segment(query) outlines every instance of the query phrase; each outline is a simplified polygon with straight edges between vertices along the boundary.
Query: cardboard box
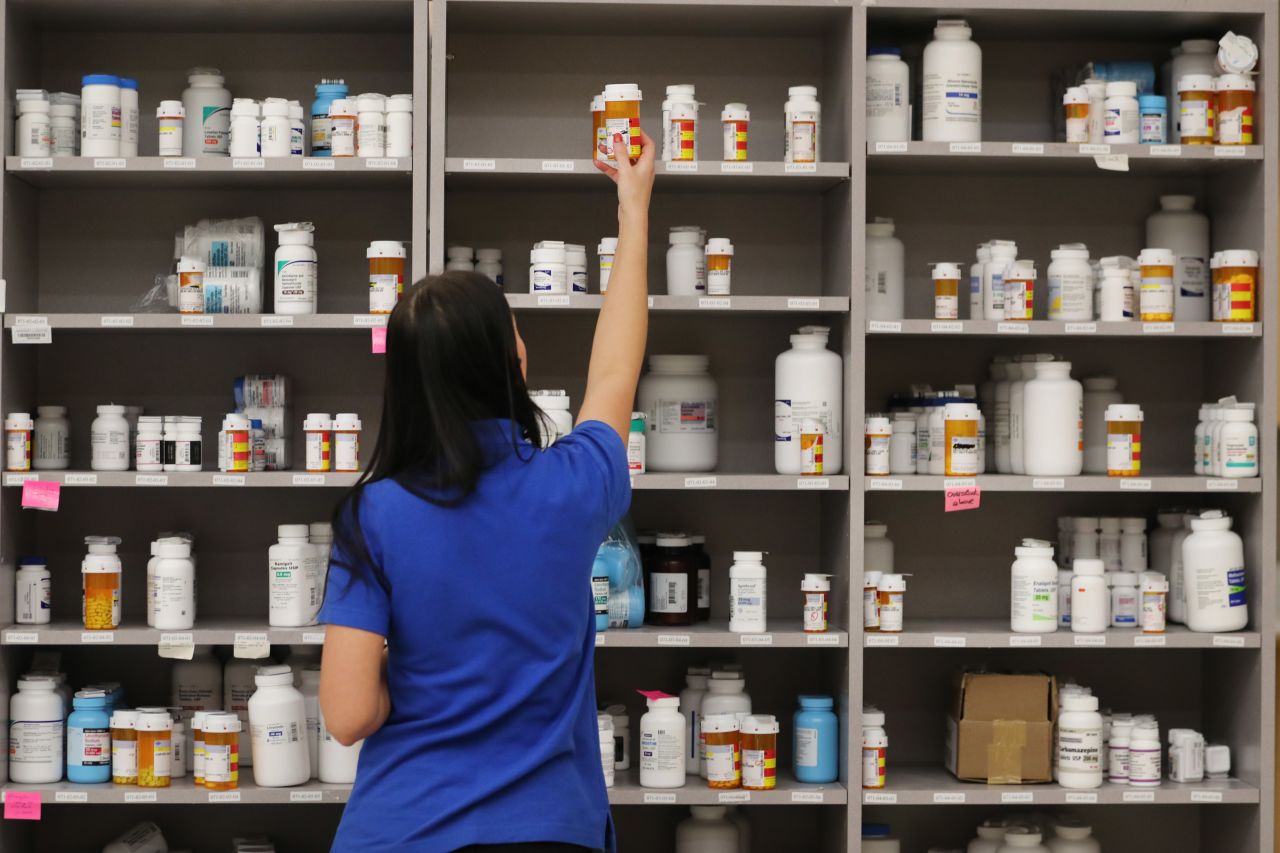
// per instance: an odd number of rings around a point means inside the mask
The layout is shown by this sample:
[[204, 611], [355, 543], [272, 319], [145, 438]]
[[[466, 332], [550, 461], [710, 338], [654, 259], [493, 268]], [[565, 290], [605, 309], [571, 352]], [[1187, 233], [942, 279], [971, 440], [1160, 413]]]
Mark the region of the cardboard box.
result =
[[947, 767], [958, 779], [993, 784], [1015, 784], [1052, 781], [1052, 776], [1057, 690], [1055, 678], [1042, 674], [1012, 675], [984, 673], [962, 673], [954, 685], [952, 702], [948, 714]]

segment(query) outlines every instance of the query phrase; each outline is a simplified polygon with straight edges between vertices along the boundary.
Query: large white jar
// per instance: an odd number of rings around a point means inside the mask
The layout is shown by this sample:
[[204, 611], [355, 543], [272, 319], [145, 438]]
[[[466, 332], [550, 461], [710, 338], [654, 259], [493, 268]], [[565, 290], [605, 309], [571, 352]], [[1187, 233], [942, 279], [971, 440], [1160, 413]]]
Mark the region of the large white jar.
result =
[[1107, 409], [1110, 405], [1123, 403], [1123, 397], [1118, 391], [1118, 380], [1112, 377], [1093, 377], [1084, 379], [1083, 389], [1084, 472], [1090, 474], [1105, 474], [1107, 470], [1107, 427], [1105, 415]]
[[892, 219], [877, 218], [865, 226], [865, 275], [864, 282], [866, 305], [866, 317], [870, 320], [902, 320], [905, 312], [905, 250], [902, 242], [894, 236], [895, 227]]
[[981, 118], [982, 62], [981, 49], [972, 40], [972, 31], [964, 20], [939, 20], [934, 31], [934, 39], [925, 49], [923, 59], [922, 92], [923, 106], [922, 139], [927, 142], [976, 142], [981, 140]]
[[251, 733], [254, 783], [260, 787], [285, 787], [303, 784], [312, 777], [307, 737], [305, 701], [302, 693], [293, 686], [292, 669], [285, 664], [259, 667], [255, 676], [256, 691], [248, 701], [248, 711]]
[[701, 296], [706, 294], [705, 232], [697, 226], [676, 226], [671, 228], [669, 235], [669, 247], [666, 258], [667, 270], [667, 294], [671, 296]]
[[1083, 470], [1083, 445], [1082, 422], [1083, 391], [1081, 384], [1070, 377], [1071, 363], [1055, 361], [1035, 363], [1035, 376], [1024, 388], [1024, 432], [1023, 441], [1025, 475], [1056, 477], [1078, 476]]
[[1209, 321], [1211, 313], [1209, 290], [1210, 226], [1207, 215], [1195, 210], [1195, 197], [1191, 195], [1166, 195], [1160, 197], [1161, 210], [1151, 214], [1146, 221], [1146, 246], [1168, 248], [1175, 255], [1174, 282], [1174, 319], [1178, 322]]
[[646, 413], [648, 427], [646, 464], [649, 471], [677, 471], [702, 472], [715, 470], [718, 460], [718, 387], [709, 373], [709, 357], [700, 355], [654, 355], [649, 358], [649, 372], [641, 379], [638, 390], [639, 409]]
[[911, 141], [909, 66], [902, 60], [900, 48], [881, 47], [869, 49], [866, 61], [866, 130], [868, 142], [890, 141], [895, 142]]
[[1165, 80], [1168, 96], [1169, 138], [1176, 143], [1180, 138], [1180, 100], [1177, 83], [1184, 76], [1192, 74], [1218, 75], [1215, 59], [1219, 47], [1214, 39], [1189, 39], [1182, 42], [1170, 64], [1169, 77]]
[[182, 153], [186, 158], [202, 155], [227, 156], [229, 152], [231, 95], [224, 85], [225, 79], [219, 70], [212, 68], [193, 68], [188, 73], [188, 87], [181, 96], [186, 117], [183, 127]]
[[1191, 521], [1191, 533], [1183, 542], [1183, 582], [1187, 628], [1199, 632], [1221, 632], [1241, 630], [1248, 625], [1248, 602], [1242, 538], [1231, 530], [1231, 519], [1220, 510], [1207, 510]]
[[828, 349], [829, 328], [820, 326], [805, 326], [790, 337], [791, 348], [778, 356], [775, 363], [775, 467], [779, 474], [799, 475], [801, 471], [799, 428], [804, 419], [817, 419], [824, 427], [823, 452], [823, 474], [840, 474], [842, 463], [843, 361], [840, 355]]
[[676, 853], [739, 853], [739, 829], [727, 816], [727, 809], [723, 806], [690, 806], [691, 816], [676, 826]]

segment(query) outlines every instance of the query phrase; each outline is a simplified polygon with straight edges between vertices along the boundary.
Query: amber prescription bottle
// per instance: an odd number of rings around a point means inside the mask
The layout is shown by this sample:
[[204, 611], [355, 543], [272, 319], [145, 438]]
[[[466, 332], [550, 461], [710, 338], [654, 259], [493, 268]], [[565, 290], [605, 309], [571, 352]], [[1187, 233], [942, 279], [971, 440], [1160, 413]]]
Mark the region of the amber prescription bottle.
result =
[[1254, 139], [1254, 103], [1257, 84], [1247, 76], [1235, 74], [1223, 74], [1216, 79], [1217, 98], [1216, 137], [1220, 145], [1251, 145]]
[[205, 711], [194, 711], [190, 719], [190, 749], [193, 783], [198, 786], [204, 786], [204, 766], [205, 752], [204, 733], [205, 719], [213, 712]]
[[232, 790], [238, 788], [239, 738], [242, 725], [236, 714], [209, 714], [204, 720], [204, 786], [211, 790]]
[[723, 160], [727, 162], [748, 160], [748, 133], [750, 114], [745, 103], [730, 103], [725, 105], [721, 115], [723, 130]]
[[121, 564], [115, 553], [89, 553], [82, 562], [83, 623], [86, 630], [113, 630], [118, 627], [120, 619]]
[[879, 622], [879, 631], [883, 633], [901, 633], [903, 628], [905, 609], [905, 592], [906, 586], [905, 575], [897, 574], [883, 574], [877, 586], [877, 607]]
[[1107, 472], [1110, 477], [1137, 477], [1141, 472], [1142, 430], [1143, 414], [1140, 406], [1133, 404], [1111, 404], [1105, 411], [1104, 417], [1107, 425]]
[[1174, 320], [1174, 276], [1175, 256], [1171, 250], [1148, 248], [1140, 253], [1138, 259], [1140, 270], [1139, 313], [1141, 320], [1145, 322], [1165, 322]]
[[606, 136], [604, 130], [605, 101], [603, 93], [593, 96], [590, 105], [590, 110], [592, 114], [592, 140], [593, 159], [601, 160], [607, 159], [607, 155], [600, 150], [600, 146], [606, 144]]
[[931, 275], [934, 282], [934, 319], [941, 320], [957, 320], [959, 316], [959, 284], [961, 276], [960, 266], [955, 263], [934, 263]]
[[[604, 119], [605, 145], [612, 152], [613, 136], [621, 133], [624, 145], [629, 147], [629, 156], [633, 164], [640, 155], [641, 147], [638, 136], [640, 128], [640, 105], [642, 98], [642, 93], [634, 83], [606, 85], [604, 93], [605, 106]], [[605, 159], [609, 161], [613, 160], [611, 152]]]
[[112, 781], [117, 784], [136, 785], [138, 780], [137, 750], [138, 739], [135, 727], [138, 715], [138, 711], [124, 709], [113, 711], [110, 721], [112, 744]]
[[400, 241], [372, 241], [366, 253], [369, 264], [369, 313], [374, 314], [390, 314], [402, 296], [404, 290], [406, 250]]
[[777, 778], [777, 736], [780, 729], [775, 717], [768, 715], [752, 715], [745, 718], [741, 724], [742, 758], [742, 788], [749, 790], [770, 790], [776, 788]]
[[706, 293], [710, 296], [729, 296], [731, 291], [731, 277], [734, 248], [730, 240], [726, 238], [709, 238], [705, 247], [706, 268]]
[[947, 403], [944, 408], [944, 446], [945, 475], [951, 477], [966, 477], [975, 476], [978, 472], [978, 436], [979, 414], [977, 405], [973, 403]]
[[713, 789], [734, 789], [742, 787], [742, 763], [741, 740], [738, 717], [734, 714], [712, 714], [701, 719], [701, 730], [703, 738], [703, 757], [707, 767], [708, 786]]
[[1180, 102], [1179, 112], [1180, 144], [1212, 144], [1215, 134], [1215, 117], [1216, 87], [1213, 76], [1206, 74], [1190, 74], [1182, 77], [1177, 83]]
[[1034, 288], [1037, 275], [1033, 260], [1016, 260], [1007, 269], [1004, 275], [1005, 303], [1005, 320], [1014, 321], [1031, 321], [1034, 317]]
[[172, 730], [172, 721], [168, 712], [160, 710], [139, 711], [136, 725], [137, 735], [138, 787], [169, 787], [171, 774], [172, 748], [171, 734]]
[[1254, 322], [1256, 314], [1257, 283], [1259, 256], [1255, 250], [1224, 250], [1220, 257], [1219, 273], [1223, 297], [1220, 316], [1215, 318], [1227, 322]]
[[690, 539], [684, 535], [666, 534], [658, 536], [647, 587], [648, 595], [646, 620], [649, 624], [663, 626], [689, 626], [695, 623], [698, 560], [692, 551]]

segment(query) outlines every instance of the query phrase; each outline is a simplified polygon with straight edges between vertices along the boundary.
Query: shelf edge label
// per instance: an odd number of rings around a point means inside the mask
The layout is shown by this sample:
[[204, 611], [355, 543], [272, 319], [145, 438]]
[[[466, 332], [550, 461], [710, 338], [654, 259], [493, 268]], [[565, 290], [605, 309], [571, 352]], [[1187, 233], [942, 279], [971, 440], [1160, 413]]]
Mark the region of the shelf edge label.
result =
[[1151, 491], [1153, 482], [1149, 479], [1137, 479], [1125, 478], [1120, 480], [1120, 490], [1125, 491]]
[[163, 168], [167, 170], [172, 169], [184, 170], [197, 168], [196, 158], [170, 157], [165, 157], [163, 160]]
[[678, 796], [674, 793], [665, 793], [647, 792], [643, 794], [643, 803], [648, 804], [675, 804]]
[[321, 486], [325, 485], [326, 479], [325, 474], [293, 474], [291, 483], [295, 486]]
[[686, 477], [684, 480], [684, 489], [693, 489], [716, 488], [718, 484], [718, 478], [714, 476], [708, 477]]
[[791, 794], [791, 802], [805, 804], [821, 804], [825, 802], [825, 796], [824, 792], [793, 791]]
[[544, 172], [574, 172], [576, 167], [574, 160], [549, 160], [545, 159], [541, 161], [541, 170]]
[[656, 640], [657, 646], [681, 646], [686, 647], [691, 645], [691, 637], [687, 634], [658, 634]]
[[238, 789], [231, 791], [209, 791], [207, 797], [208, 803], [236, 803], [241, 802], [241, 793]]
[[492, 159], [464, 159], [462, 165], [463, 171], [492, 171], [496, 169], [496, 161]]
[[128, 792], [124, 793], [123, 801], [126, 803], [152, 803], [157, 802], [157, 793], [153, 791], [145, 792]]
[[135, 486], [167, 486], [170, 478], [165, 474], [137, 474], [135, 477]]
[[869, 792], [864, 792], [863, 797], [864, 804], [871, 805], [891, 805], [898, 803], [898, 798], [895, 793]]
[[1148, 635], [1144, 635], [1140, 634], [1133, 637], [1133, 645], [1136, 647], [1162, 647], [1167, 646], [1167, 638], [1164, 634]]
[[267, 315], [265, 314], [260, 316], [260, 325], [263, 327], [289, 327], [294, 325], [294, 317], [291, 315]]
[[830, 489], [830, 482], [829, 478], [821, 477], [802, 477], [797, 478], [796, 487], [797, 490], [826, 490]]
[[319, 791], [290, 791], [290, 802], [307, 803], [323, 802], [323, 792]]
[[765, 633], [763, 634], [744, 634], [740, 635], [740, 645], [745, 646], [773, 646], [773, 640], [772, 634]]
[[698, 161], [669, 161], [664, 164], [664, 170], [668, 173], [694, 173], [698, 171]]
[[1008, 645], [1011, 647], [1042, 647], [1043, 641], [1041, 635], [1033, 635], [1011, 634], [1008, 638]]
[[1065, 480], [1062, 478], [1034, 478], [1032, 482], [1033, 489], [1038, 490], [1061, 490], [1065, 488]]
[[864, 643], [866, 647], [899, 647], [899, 637], [894, 634], [888, 634], [870, 633], [864, 635]]
[[1176, 329], [1175, 323], [1169, 322], [1143, 322], [1142, 327], [1143, 335], [1154, 334], [1173, 334]]
[[967, 638], [960, 636], [935, 636], [933, 639], [933, 646], [937, 648], [965, 648], [967, 645]]
[[1239, 481], [1235, 479], [1209, 479], [1205, 481], [1205, 489], [1208, 491], [1237, 491], [1239, 486]]
[[1001, 804], [1026, 804], [1035, 802], [1034, 792], [1001, 792]]
[[302, 635], [302, 643], [316, 645], [323, 644], [325, 641], [325, 632], [322, 631], [318, 632], [304, 632]]
[[87, 792], [79, 791], [59, 791], [55, 793], [54, 801], [57, 803], [88, 803], [88, 796]]
[[962, 792], [935, 792], [932, 797], [932, 801], [936, 804], [964, 804], [966, 801], [966, 794]]
[[1065, 796], [1065, 802], [1069, 804], [1096, 804], [1098, 801], [1098, 794], [1090, 792], [1067, 792]]
[[1097, 324], [1092, 322], [1069, 322], [1064, 324], [1064, 332], [1067, 334], [1096, 334], [1097, 330]]
[[727, 309], [731, 307], [731, 297], [700, 297], [698, 301], [698, 307], [706, 309]]
[[118, 170], [125, 169], [128, 161], [124, 158], [100, 158], [93, 158], [93, 167], [95, 170], [99, 169]]
[[753, 163], [749, 161], [722, 161], [720, 168], [721, 173], [726, 173], [749, 174], [753, 173]]
[[840, 635], [829, 633], [809, 633], [806, 640], [807, 646], [818, 646], [823, 647], [840, 646]]
[[784, 163], [784, 174], [817, 174], [817, 163]]
[[304, 157], [302, 163], [302, 167], [304, 171], [317, 170], [324, 170], [331, 171], [335, 169], [335, 160], [331, 157]]
[[980, 154], [982, 151], [982, 142], [950, 142], [948, 151], [952, 154]]
[[903, 481], [900, 479], [879, 477], [867, 477], [865, 481], [868, 490], [885, 490], [900, 491], [903, 487]]
[[884, 332], [897, 333], [902, 331], [902, 323], [899, 321], [893, 321], [873, 320], [867, 322], [868, 331], [873, 332]]
[[1011, 151], [1015, 155], [1042, 155], [1046, 152], [1043, 143], [1013, 143]]
[[35, 631], [28, 632], [24, 631], [6, 631], [4, 634], [4, 643], [8, 645], [18, 645], [35, 644], [39, 643], [39, 633]]
[[1183, 154], [1181, 145], [1152, 145], [1146, 150], [1150, 157], [1179, 157]]
[[251, 170], [265, 170], [265, 160], [259, 157], [257, 158], [234, 158], [232, 161], [232, 168], [236, 170], [248, 169]]
[[20, 169], [27, 170], [51, 170], [53, 167], [53, 158], [36, 158], [24, 157], [20, 159]]
[[80, 644], [109, 644], [115, 642], [115, 635], [114, 631], [106, 630], [104, 631], [101, 630], [97, 631], [85, 631], [80, 634]]
[[364, 158], [364, 165], [366, 169], [396, 169], [400, 168], [399, 158], [387, 158], [389, 157], [375, 158], [372, 157], [368, 158]]
[[1107, 639], [1105, 634], [1076, 634], [1072, 637], [1074, 646], [1095, 647], [1107, 646]]
[[183, 327], [212, 327], [215, 323], [214, 317], [210, 315], [182, 315], [180, 319], [180, 325]]
[[962, 321], [932, 321], [930, 327], [931, 333], [963, 333], [964, 329], [964, 325]]
[[1200, 803], [1219, 803], [1223, 802], [1223, 793], [1219, 791], [1214, 791], [1199, 790], [1190, 792], [1190, 801]]
[[1245, 646], [1245, 642], [1244, 637], [1238, 636], [1234, 636], [1214, 635], [1212, 642], [1212, 646], [1222, 648], [1241, 648]]
[[786, 303], [787, 310], [818, 310], [820, 307], [820, 299], [816, 297], [788, 297]]
[[1223, 335], [1251, 335], [1255, 334], [1255, 328], [1253, 323], [1223, 322], [1220, 327]]
[[1125, 791], [1122, 796], [1123, 802], [1129, 802], [1152, 803], [1155, 801], [1155, 791]]
[[176, 633], [162, 632], [160, 637], [157, 649], [158, 656], [162, 658], [192, 661], [194, 654], [194, 634], [190, 632], [180, 632]]
[[1029, 334], [1030, 328], [1026, 322], [1010, 321], [1002, 321], [997, 324], [997, 333], [1002, 334]]
[[233, 656], [237, 658], [254, 659], [260, 659], [268, 657], [270, 653], [270, 644], [268, 634], [264, 632], [236, 632], [234, 636]]
[[731, 804], [746, 803], [751, 801], [751, 791], [739, 790], [737, 791], [723, 791], [718, 794], [718, 803], [723, 804]]
[[1247, 152], [1247, 146], [1225, 145], [1214, 146], [1214, 158], [1229, 157], [1245, 157]]

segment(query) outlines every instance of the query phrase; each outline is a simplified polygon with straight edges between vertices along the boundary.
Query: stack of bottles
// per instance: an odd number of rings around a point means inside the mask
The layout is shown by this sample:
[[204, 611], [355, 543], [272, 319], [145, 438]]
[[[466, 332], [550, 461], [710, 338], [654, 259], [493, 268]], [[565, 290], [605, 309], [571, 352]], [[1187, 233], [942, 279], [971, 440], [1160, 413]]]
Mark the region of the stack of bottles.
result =
[[[571, 244], [555, 240], [544, 240], [535, 244], [530, 253], [529, 282], [529, 292], [533, 294], [547, 294], [588, 293], [586, 246], [581, 244]], [[451, 263], [465, 259], [450, 256]]]
[[[234, 379], [233, 386], [235, 411], [224, 420], [219, 447], [219, 470], [226, 472], [268, 471], [288, 470], [291, 463], [291, 406], [290, 383], [287, 377], [280, 375], [248, 375]], [[359, 418], [344, 431], [354, 433], [358, 456]], [[335, 423], [335, 444], [339, 441]]]
[[1206, 403], [1199, 409], [1199, 422], [1195, 431], [1194, 472], [1199, 475], [1230, 479], [1259, 477], [1259, 453], [1258, 430], [1255, 424], [1256, 404], [1238, 402], [1235, 397], [1225, 397], [1214, 403]]
[[967, 846], [966, 853], [1023, 853], [1101, 853], [1102, 847], [1092, 833], [1092, 826], [1087, 820], [1071, 814], [1049, 815], [1026, 814], [1011, 818], [989, 818], [976, 828], [976, 836]]
[[667, 279], [667, 294], [671, 296], [730, 296], [731, 282], [734, 248], [730, 238], [718, 237], [708, 239], [706, 230], [698, 226], [672, 226], [669, 232], [669, 246], [666, 257]]

